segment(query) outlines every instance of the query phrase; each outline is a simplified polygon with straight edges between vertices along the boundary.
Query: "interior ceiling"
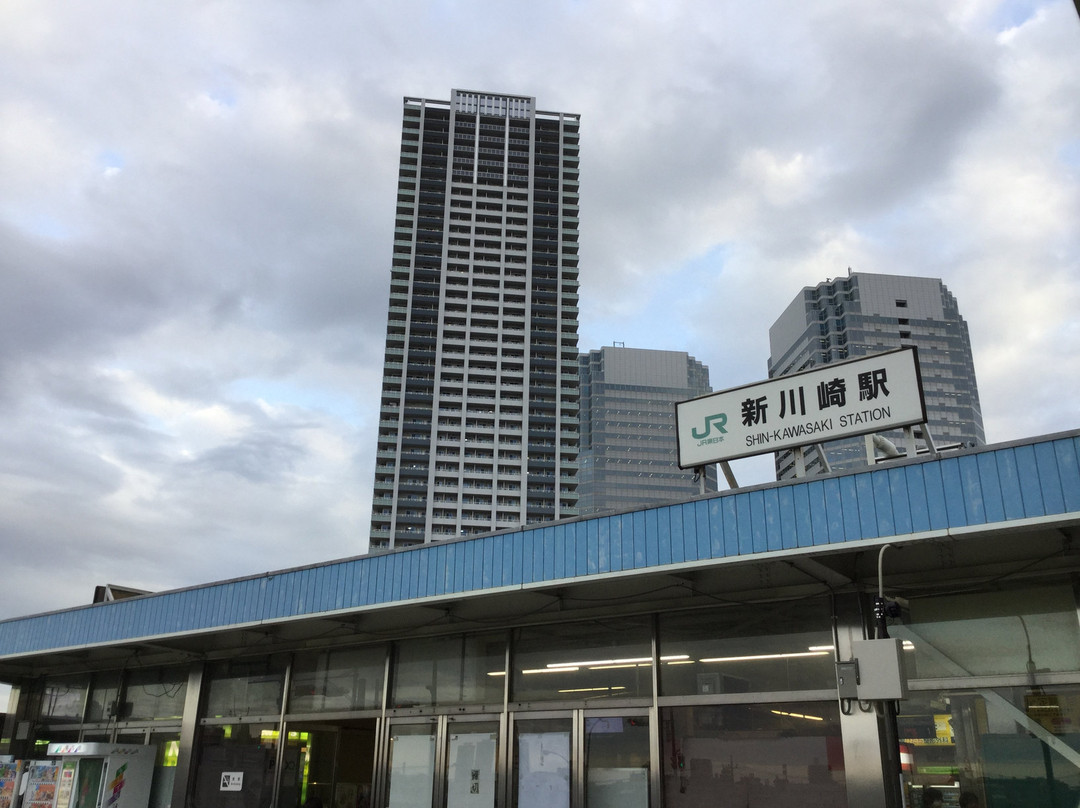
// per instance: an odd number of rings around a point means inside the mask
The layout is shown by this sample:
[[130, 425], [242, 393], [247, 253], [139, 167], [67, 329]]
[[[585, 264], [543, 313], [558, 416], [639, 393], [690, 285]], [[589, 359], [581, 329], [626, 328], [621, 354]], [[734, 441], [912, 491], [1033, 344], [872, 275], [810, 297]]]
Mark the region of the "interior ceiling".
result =
[[[501, 630], [510, 626], [677, 609], [770, 601], [856, 591], [876, 594], [880, 544], [868, 542], [840, 545], [767, 558], [743, 558], [702, 563], [679, 570], [640, 571], [543, 586], [417, 603], [404, 603], [373, 609], [191, 634], [0, 661], [0, 677], [12, 681], [39, 674], [137, 665], [152, 665], [418, 637], [466, 631]], [[908, 598], [953, 591], [962, 585], [1011, 586], [1030, 580], [1067, 577], [1080, 571], [1080, 555], [1073, 540], [1078, 528], [1075, 522], [1064, 527], [970, 532], [962, 536], [915, 539], [890, 546], [883, 554], [883, 582], [886, 595]]]

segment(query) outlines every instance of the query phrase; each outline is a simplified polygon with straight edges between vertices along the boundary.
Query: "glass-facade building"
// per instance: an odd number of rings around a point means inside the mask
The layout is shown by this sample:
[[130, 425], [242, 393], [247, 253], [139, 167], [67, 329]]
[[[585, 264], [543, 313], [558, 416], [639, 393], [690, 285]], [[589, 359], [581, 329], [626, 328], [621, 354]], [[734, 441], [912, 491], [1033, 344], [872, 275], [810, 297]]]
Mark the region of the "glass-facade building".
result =
[[711, 392], [708, 367], [684, 352], [627, 348], [618, 344], [583, 353], [580, 358], [581, 422], [580, 467], [578, 485], [580, 515], [587, 516], [689, 498], [699, 493], [716, 490], [716, 467], [709, 466], [703, 486], [695, 472], [678, 468], [675, 416], [675, 403]]
[[[723, 808], [817, 806], [884, 808], [921, 805], [934, 788], [951, 807], [969, 792], [985, 807], [1075, 805], [1080, 799], [1080, 565], [1080, 430], [1031, 440], [713, 495], [631, 512], [521, 528], [0, 622], [0, 679], [13, 683], [15, 711], [2, 722], [0, 756], [23, 762], [47, 758], [50, 744], [127, 743], [153, 747], [157, 762], [149, 804], [157, 808], [296, 808], [316, 801], [345, 808]], [[896, 697], [844, 693], [836, 664], [859, 664], [861, 684], [873, 685], [882, 668], [866, 663], [862, 642], [885, 629], [908, 688]], [[880, 626], [873, 597], [881, 590], [891, 603]]]
[[[929, 430], [937, 446], [983, 445], [985, 438], [969, 333], [954, 296], [939, 279], [854, 272], [802, 290], [770, 328], [769, 378], [913, 345], [918, 349]], [[825, 443], [826, 456], [833, 470], [853, 469], [867, 463], [866, 439], [860, 437]], [[791, 451], [777, 453], [777, 476], [780, 480], [795, 476], [796, 461]], [[906, 451], [901, 429], [883, 435]], [[816, 455], [810, 455], [809, 469], [817, 464]]]
[[577, 329], [578, 317], [578, 114], [537, 111], [534, 98], [453, 90], [451, 101], [405, 98], [404, 105], [394, 244], [370, 538], [372, 549], [400, 547], [576, 515], [578, 432]]

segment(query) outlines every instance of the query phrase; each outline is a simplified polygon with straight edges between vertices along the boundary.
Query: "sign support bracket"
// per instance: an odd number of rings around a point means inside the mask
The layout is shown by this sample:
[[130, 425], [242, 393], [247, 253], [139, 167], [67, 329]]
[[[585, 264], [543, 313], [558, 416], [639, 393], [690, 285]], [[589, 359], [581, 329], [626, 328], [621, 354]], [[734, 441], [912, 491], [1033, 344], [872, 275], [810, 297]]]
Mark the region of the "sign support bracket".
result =
[[738, 484], [728, 461], [720, 461], [719, 465], [730, 488], [733, 489], [738, 489]]

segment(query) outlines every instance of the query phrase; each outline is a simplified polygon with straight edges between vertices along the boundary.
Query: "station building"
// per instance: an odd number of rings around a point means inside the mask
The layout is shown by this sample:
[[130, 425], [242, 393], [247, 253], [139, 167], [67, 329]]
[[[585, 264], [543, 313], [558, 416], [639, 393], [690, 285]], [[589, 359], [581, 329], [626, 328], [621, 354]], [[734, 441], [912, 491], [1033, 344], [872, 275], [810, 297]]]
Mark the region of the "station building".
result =
[[[1080, 559], [1075, 542], [1080, 521], [1080, 431], [714, 494], [676, 504], [448, 541], [0, 622], [0, 679], [15, 683], [17, 708], [4, 724], [2, 753], [24, 761], [47, 755], [49, 743], [120, 742], [154, 746], [158, 760], [150, 806], [290, 808], [318, 799], [333, 806], [518, 806], [522, 808], [876, 806], [918, 805], [926, 788], [939, 788], [949, 806], [970, 790], [982, 806], [1075, 805], [1080, 797]], [[888, 635], [901, 641], [908, 696], [895, 703], [895, 734], [883, 703], [838, 698], [836, 663], [852, 659], [854, 642], [874, 635], [873, 597], [889, 597]]]

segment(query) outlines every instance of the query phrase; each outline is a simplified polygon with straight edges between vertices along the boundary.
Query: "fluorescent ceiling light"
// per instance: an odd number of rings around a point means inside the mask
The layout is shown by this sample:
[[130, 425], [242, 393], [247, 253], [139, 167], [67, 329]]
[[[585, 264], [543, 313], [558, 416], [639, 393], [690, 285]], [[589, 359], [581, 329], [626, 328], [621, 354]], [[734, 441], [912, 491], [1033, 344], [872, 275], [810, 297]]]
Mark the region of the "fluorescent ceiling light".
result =
[[551, 663], [547, 664], [546, 668], [572, 668], [639, 663], [651, 663], [651, 657], [641, 657], [639, 658], [634, 658], [614, 659]]
[[710, 658], [704, 658], [698, 661], [704, 663], [714, 663], [740, 661], [750, 661], [779, 659], [812, 657], [829, 655], [829, 651], [808, 651], [806, 652], [794, 652], [771, 654], [738, 656]]
[[651, 663], [628, 663], [626, 664], [619, 664], [605, 665], [589, 666], [589, 670], [605, 670], [644, 667], [651, 667]]
[[608, 691], [623, 690], [627, 688], [620, 686], [612, 686], [610, 687], [593, 687], [569, 689], [562, 689], [556, 692], [563, 693], [594, 692], [602, 691], [606, 692]]
[[809, 720], [818, 721], [824, 721], [823, 717], [802, 714], [777, 710], [770, 710], [771, 713], [782, 716], [793, 717]]

